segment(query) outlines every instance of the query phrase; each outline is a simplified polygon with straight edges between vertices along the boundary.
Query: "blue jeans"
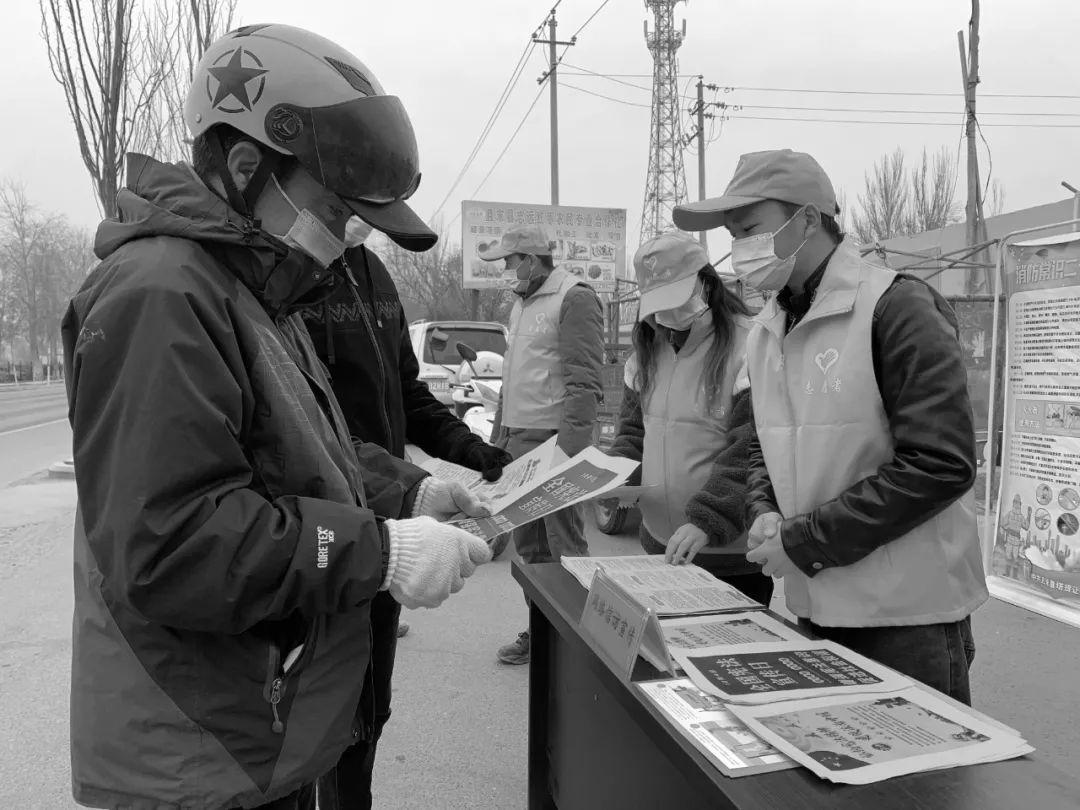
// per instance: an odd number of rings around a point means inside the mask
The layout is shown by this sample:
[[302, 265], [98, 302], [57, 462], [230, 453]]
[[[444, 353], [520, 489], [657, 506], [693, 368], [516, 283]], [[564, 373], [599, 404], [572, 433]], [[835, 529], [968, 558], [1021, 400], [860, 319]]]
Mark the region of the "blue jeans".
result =
[[957, 622], [926, 625], [854, 628], [842, 627], [822, 627], [806, 619], [799, 618], [799, 624], [822, 638], [836, 642], [942, 692], [967, 705], [971, 704], [969, 677], [969, 669], [975, 657], [975, 647], [969, 617]]
[[[525, 563], [559, 562], [562, 556], [590, 556], [584, 532], [584, 507], [579, 504], [559, 511], [514, 530], [512, 536], [517, 552]], [[556, 430], [544, 429], [504, 428], [499, 444], [516, 459], [539, 446], [556, 434]]]

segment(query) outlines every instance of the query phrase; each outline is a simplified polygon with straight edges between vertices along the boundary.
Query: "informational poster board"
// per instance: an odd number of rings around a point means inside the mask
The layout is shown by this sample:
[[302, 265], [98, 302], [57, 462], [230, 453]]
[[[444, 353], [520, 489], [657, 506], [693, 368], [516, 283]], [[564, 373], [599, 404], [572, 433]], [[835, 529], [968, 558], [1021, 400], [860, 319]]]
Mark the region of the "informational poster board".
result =
[[506, 230], [517, 225], [538, 224], [546, 228], [553, 243], [553, 261], [590, 284], [599, 292], [615, 291], [615, 279], [629, 279], [626, 257], [626, 209], [539, 205], [501, 202], [462, 201], [462, 233], [463, 287], [467, 289], [500, 289], [513, 287], [517, 281], [514, 275], [505, 272], [504, 261], [486, 262], [479, 257], [479, 250], [492, 243], [497, 243]]
[[1080, 232], [1008, 244], [1003, 263], [1003, 282], [1007, 305], [1005, 405], [1001, 484], [990, 558], [990, 592], [1033, 610], [1080, 626]]

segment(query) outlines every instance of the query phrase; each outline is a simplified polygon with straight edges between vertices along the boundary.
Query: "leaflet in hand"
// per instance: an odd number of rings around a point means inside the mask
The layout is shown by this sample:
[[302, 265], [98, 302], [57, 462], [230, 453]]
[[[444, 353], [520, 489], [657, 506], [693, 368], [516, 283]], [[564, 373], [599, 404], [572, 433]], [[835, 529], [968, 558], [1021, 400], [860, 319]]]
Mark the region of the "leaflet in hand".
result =
[[909, 773], [1010, 759], [1035, 750], [1015, 731], [942, 696], [915, 685], [889, 695], [843, 695], [754, 706], [731, 706], [731, 711], [763, 740], [825, 780], [848, 784], [866, 784]]
[[593, 572], [601, 565], [608, 576], [643, 605], [654, 610], [658, 616], [670, 616], [763, 610], [764, 606], [695, 565], [668, 565], [662, 555], [632, 555], [612, 557], [562, 557], [562, 564], [584, 587], [589, 588]]
[[697, 689], [688, 678], [643, 682], [635, 684], [649, 702], [655, 705], [679, 732], [689, 740], [716, 767], [727, 776], [734, 777], [794, 768], [797, 764], [763, 741], [734, 716], [720, 700]]
[[698, 687], [728, 702], [751, 704], [852, 693], [877, 693], [897, 691], [912, 685], [909, 678], [833, 642], [804, 639], [798, 642], [719, 645], [692, 650], [670, 648], [671, 655]]
[[[458, 527], [477, 536], [490, 540], [511, 530], [620, 486], [635, 472], [639, 465], [636, 461], [608, 456], [596, 448], [588, 447], [575, 456], [545, 471], [535, 470], [526, 476], [527, 480], [502, 496], [492, 504], [492, 516], [484, 518], [469, 518], [452, 522]], [[554, 453], [562, 452], [555, 446]]]
[[665, 640], [669, 648], [681, 648], [687, 650], [697, 650], [718, 645], [728, 645], [758, 643], [782, 643], [786, 641], [803, 641], [806, 637], [764, 612], [755, 612], [735, 614], [665, 618], [660, 622]]
[[547, 441], [504, 467], [499, 480], [492, 482], [485, 481], [480, 473], [445, 460], [432, 458], [422, 463], [421, 467], [433, 476], [442, 480], [459, 482], [486, 501], [490, 505], [492, 513], [497, 513], [514, 501], [518, 492], [540, 479], [557, 464], [566, 460], [566, 456], [557, 445], [557, 437], [553, 436]]

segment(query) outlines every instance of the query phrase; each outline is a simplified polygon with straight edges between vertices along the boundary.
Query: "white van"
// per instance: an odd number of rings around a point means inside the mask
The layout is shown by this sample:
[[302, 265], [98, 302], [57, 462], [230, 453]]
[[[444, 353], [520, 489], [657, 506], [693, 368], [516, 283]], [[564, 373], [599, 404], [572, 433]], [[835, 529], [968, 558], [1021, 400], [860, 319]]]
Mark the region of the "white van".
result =
[[458, 342], [465, 343], [478, 352], [489, 351], [505, 356], [508, 330], [506, 326], [493, 322], [463, 321], [421, 321], [411, 323], [409, 329], [411, 344], [419, 362], [419, 379], [425, 382], [439, 401], [452, 408], [452, 391], [449, 385], [458, 382], [457, 376], [462, 360], [455, 347]]

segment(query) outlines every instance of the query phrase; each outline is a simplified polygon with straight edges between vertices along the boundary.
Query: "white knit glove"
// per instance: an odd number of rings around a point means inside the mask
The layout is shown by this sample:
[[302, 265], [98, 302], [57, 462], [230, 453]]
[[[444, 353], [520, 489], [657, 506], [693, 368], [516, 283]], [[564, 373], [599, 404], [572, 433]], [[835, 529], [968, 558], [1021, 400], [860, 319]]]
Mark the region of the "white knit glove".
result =
[[413, 519], [384, 521], [389, 535], [390, 555], [386, 573], [381, 590], [387, 590], [405, 608], [437, 607], [451, 595], [464, 588], [464, 579], [472, 575], [478, 566], [491, 560], [492, 553], [485, 541], [456, 527], [440, 523], [430, 517], [418, 517]]
[[483, 500], [468, 490], [460, 482], [446, 481], [432, 477], [421, 480], [414, 504], [413, 517], [428, 516], [440, 521], [446, 521], [464, 516], [469, 517], [487, 517], [491, 511]]

